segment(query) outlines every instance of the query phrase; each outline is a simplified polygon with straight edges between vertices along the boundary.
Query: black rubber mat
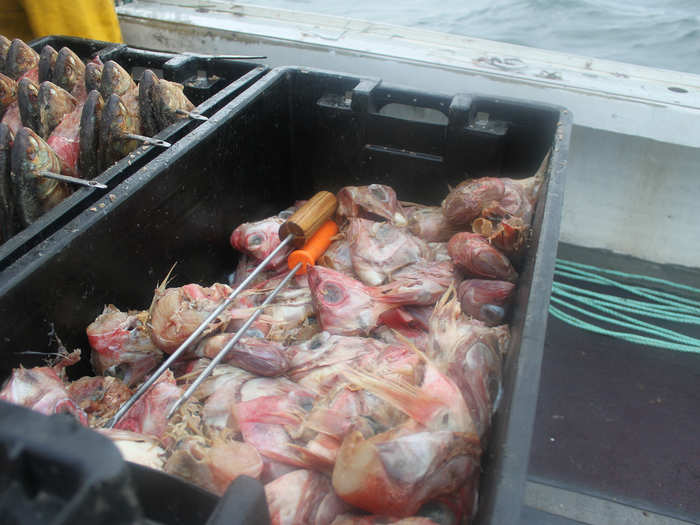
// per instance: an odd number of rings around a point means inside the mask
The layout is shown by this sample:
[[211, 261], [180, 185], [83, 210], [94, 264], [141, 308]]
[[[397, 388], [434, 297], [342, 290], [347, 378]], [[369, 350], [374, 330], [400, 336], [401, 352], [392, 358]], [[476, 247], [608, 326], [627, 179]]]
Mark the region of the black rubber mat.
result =
[[[700, 521], [700, 355], [641, 346], [574, 328], [550, 316], [545, 346], [537, 414], [530, 461], [530, 477], [560, 487], [597, 496], [693, 522]], [[606, 266], [606, 262], [598, 251], [577, 250], [573, 258], [560, 247], [560, 256], [586, 263]], [[673, 271], [631, 259], [632, 271], [673, 278]], [[609, 267], [626, 268], [624, 258], [613, 256]], [[682, 331], [700, 338], [700, 326]], [[694, 275], [691, 271], [683, 274], [683, 282]]]

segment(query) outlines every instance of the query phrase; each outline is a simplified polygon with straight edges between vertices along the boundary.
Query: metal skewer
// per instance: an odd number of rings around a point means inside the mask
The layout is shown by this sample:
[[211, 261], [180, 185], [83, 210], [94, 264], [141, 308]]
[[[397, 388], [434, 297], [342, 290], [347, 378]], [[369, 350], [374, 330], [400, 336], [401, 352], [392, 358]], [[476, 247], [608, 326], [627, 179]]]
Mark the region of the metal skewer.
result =
[[205, 116], [195, 112], [192, 112], [181, 109], [177, 109], [175, 113], [180, 114], [192, 119], [196, 120], [207, 121], [209, 120], [209, 118]]
[[98, 182], [94, 180], [87, 180], [79, 178], [64, 175], [48, 171], [42, 171], [39, 171], [39, 175], [43, 177], [59, 180], [65, 182], [71, 183], [93, 188], [106, 189], [109, 187], [102, 183]]
[[[323, 234], [329, 243], [337, 228], [334, 223], [327, 224], [326, 220], [334, 213], [337, 203], [334, 195], [328, 192], [319, 192], [295, 213], [280, 228], [281, 242], [255, 269], [198, 327], [160, 366], [119, 409], [105, 427], [113, 428], [118, 422], [171, 365], [202, 333], [215, 318], [228, 307], [231, 303], [284, 247], [293, 242], [297, 245], [302, 245], [308, 238], [308, 250], [298, 250], [294, 252], [299, 258], [299, 263], [295, 258], [293, 268], [237, 332], [171, 409], [166, 417], [170, 418], [185, 401], [189, 398], [200, 383], [206, 378], [216, 365], [236, 343], [260, 314], [262, 310], [305, 264], [311, 264], [327, 248], [328, 244], [324, 247], [310, 234], [322, 233], [319, 229], [328, 230], [330, 225], [335, 228], [332, 232], [327, 232]], [[293, 259], [290, 255], [290, 267]]]
[[181, 54], [184, 55], [208, 59], [221, 59], [242, 60], [263, 59], [267, 59], [267, 56], [249, 55], [219, 54], [215, 55], [201, 54], [186, 52]]
[[163, 140], [154, 138], [132, 133], [124, 133], [120, 136], [131, 139], [138, 140], [146, 144], [167, 148], [171, 147], [171, 143]]

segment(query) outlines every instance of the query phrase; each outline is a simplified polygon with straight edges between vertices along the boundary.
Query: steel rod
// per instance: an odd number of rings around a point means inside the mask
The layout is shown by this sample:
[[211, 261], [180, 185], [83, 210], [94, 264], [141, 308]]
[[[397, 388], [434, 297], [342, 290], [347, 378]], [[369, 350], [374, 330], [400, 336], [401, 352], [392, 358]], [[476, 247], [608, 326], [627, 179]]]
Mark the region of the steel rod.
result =
[[262, 312], [263, 310], [286, 285], [295, 275], [302, 265], [301, 262], [296, 265], [274, 289], [265, 300], [247, 320], [209, 364], [199, 375], [171, 408], [167, 415], [167, 420], [189, 399], [198, 387], [211, 373], [214, 368], [225, 356], [232, 347], [233, 347]]
[[59, 180], [65, 182], [71, 183], [93, 188], [106, 189], [109, 187], [102, 183], [98, 182], [94, 180], [88, 180], [64, 175], [53, 172], [47, 171], [39, 171], [39, 175], [48, 178]]
[[266, 266], [278, 253], [292, 241], [293, 237], [290, 235], [283, 240], [266, 258], [261, 261], [255, 269], [197, 328], [160, 366], [141, 386], [132, 397], [123, 404], [106, 426], [108, 428], [112, 428], [158, 379], [165, 371], [189, 346], [192, 342], [196, 340], [211, 322], [231, 303]]

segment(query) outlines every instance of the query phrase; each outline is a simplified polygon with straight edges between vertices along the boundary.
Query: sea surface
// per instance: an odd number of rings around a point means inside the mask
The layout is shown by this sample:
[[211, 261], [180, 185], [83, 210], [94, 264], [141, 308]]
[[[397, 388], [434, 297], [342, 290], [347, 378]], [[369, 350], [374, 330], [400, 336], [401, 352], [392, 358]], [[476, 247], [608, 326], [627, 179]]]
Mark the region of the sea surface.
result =
[[700, 74], [700, 0], [416, 0], [394, 1], [368, 0], [243, 0], [244, 3], [362, 19], [377, 22], [415, 27], [625, 62], [654, 67]]

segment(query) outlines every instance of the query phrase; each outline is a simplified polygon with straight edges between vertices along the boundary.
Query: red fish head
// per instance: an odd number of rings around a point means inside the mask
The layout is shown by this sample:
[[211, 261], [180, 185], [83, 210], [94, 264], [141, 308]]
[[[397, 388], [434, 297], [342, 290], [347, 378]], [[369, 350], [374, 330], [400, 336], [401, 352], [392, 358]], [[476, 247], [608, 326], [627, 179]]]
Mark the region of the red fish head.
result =
[[391, 187], [377, 184], [366, 186], [350, 186], [342, 188], [338, 193], [338, 209], [337, 214], [342, 217], [360, 217], [375, 220], [386, 220], [400, 226], [405, 226], [407, 222], [402, 208], [397, 199], [395, 191]]
[[506, 313], [506, 308], [511, 299], [513, 291], [515, 287], [514, 283], [504, 281], [475, 279], [468, 279], [459, 284], [458, 295], [463, 312], [491, 326], [502, 323]]
[[377, 324], [378, 317], [384, 310], [388, 309], [386, 305], [378, 303], [372, 295], [370, 289], [360, 282], [346, 275], [324, 267], [315, 266], [308, 271], [308, 279], [314, 307], [318, 315], [319, 323], [323, 329], [335, 334], [348, 335], [368, 334]]
[[499, 201], [503, 196], [505, 186], [501, 179], [488, 177], [483, 178], [464, 181], [451, 191], [442, 203], [443, 212], [449, 223], [455, 226], [464, 226], [468, 225], [481, 214], [483, 206], [487, 203], [493, 201]]

